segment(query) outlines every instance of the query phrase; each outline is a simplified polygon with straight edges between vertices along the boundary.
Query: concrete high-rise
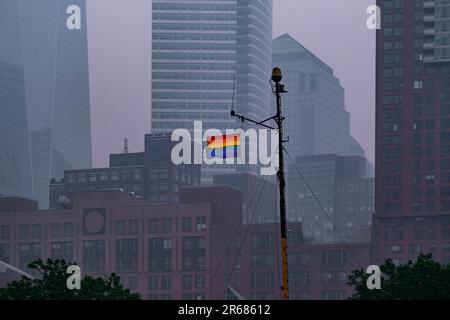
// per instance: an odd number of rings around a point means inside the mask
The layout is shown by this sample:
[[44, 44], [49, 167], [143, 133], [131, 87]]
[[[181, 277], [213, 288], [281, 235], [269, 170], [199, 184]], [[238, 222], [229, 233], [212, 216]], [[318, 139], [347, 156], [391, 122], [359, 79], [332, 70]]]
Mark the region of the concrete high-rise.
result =
[[[232, 129], [240, 125], [229, 115], [233, 104], [239, 113], [262, 120], [270, 115], [270, 99], [271, 95], [269, 81], [271, 69], [272, 19], [272, 0], [241, 0], [207, 1], [179, 0], [175, 1], [153, 0], [152, 105], [152, 133], [167, 133], [179, 128], [193, 130], [194, 121], [199, 120], [203, 121], [203, 128]], [[202, 169], [202, 182], [212, 184], [212, 173], [224, 173], [237, 170], [228, 166], [209, 166]]]
[[372, 240], [372, 259], [374, 263], [381, 263], [389, 257], [397, 263], [404, 263], [417, 257], [419, 253], [432, 253], [437, 260], [446, 263], [450, 261], [450, 64], [448, 17], [448, 5], [447, 1], [377, 1], [383, 12], [382, 29], [377, 31], [376, 92], [376, 198]]
[[288, 34], [285, 34], [273, 40], [273, 65], [282, 68], [284, 77], [283, 81], [289, 93], [283, 97], [283, 112], [286, 118], [285, 125], [286, 134], [290, 139], [286, 147], [293, 157], [326, 154], [336, 154], [342, 156], [364, 156], [365, 152], [360, 145], [350, 134], [350, 115], [345, 109], [345, 90], [341, 85], [339, 79], [334, 76], [333, 71], [330, 67]]
[[[0, 3], [0, 61], [23, 68], [24, 78], [24, 100], [26, 104], [26, 112], [31, 154], [32, 197], [38, 200], [44, 208], [48, 206], [48, 186], [50, 177], [61, 177], [65, 169], [91, 166], [91, 143], [89, 87], [86, 11], [85, 0], [45, 0], [41, 1], [5, 0]], [[72, 30], [67, 27], [68, 8], [74, 4], [80, 9], [81, 28]]]

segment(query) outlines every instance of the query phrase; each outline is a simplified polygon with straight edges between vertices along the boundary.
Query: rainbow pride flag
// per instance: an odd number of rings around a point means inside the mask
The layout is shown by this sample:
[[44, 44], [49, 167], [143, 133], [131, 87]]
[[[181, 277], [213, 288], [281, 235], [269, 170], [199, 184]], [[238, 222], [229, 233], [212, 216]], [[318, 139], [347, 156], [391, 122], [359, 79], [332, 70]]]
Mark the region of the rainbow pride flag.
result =
[[240, 151], [240, 134], [234, 134], [232, 135], [214, 136], [208, 137], [207, 142], [207, 151], [211, 158], [220, 158], [224, 159], [229, 158], [238, 158]]

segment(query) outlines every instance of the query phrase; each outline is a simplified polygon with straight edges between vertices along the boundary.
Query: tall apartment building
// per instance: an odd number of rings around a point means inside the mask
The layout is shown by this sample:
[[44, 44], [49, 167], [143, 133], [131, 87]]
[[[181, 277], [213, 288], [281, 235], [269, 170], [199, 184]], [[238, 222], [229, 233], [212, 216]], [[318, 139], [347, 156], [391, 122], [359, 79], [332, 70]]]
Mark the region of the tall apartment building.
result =
[[[288, 217], [289, 221], [302, 221], [304, 237], [311, 241], [328, 243], [335, 242], [368, 242], [370, 238], [370, 233], [374, 203], [374, 179], [367, 177], [367, 162], [365, 158], [357, 156], [342, 157], [335, 155], [318, 155], [316, 156], [304, 156], [296, 158], [296, 164], [289, 167], [287, 197]], [[298, 167], [308, 185], [301, 178], [297, 171]], [[318, 197], [320, 204], [316, 201]], [[307, 186], [309, 185], [313, 192]]]
[[[272, 0], [236, 0], [210, 1], [179, 0], [175, 1], [153, 0], [152, 105], [152, 133], [168, 133], [175, 129], [182, 128], [193, 131], [194, 121], [203, 121], [203, 129], [214, 128], [223, 130], [241, 127], [230, 114], [233, 104], [239, 113], [262, 120], [270, 115], [270, 101], [271, 93], [269, 83], [271, 72], [272, 16]], [[237, 171], [235, 166], [205, 166], [202, 170], [202, 183], [212, 184], [212, 174]]]
[[286, 135], [290, 136], [290, 141], [285, 146], [293, 157], [300, 156], [328, 154], [335, 154], [343, 156], [364, 156], [365, 152], [356, 140], [350, 135], [350, 115], [345, 109], [345, 90], [341, 85], [339, 79], [334, 76], [332, 68], [330, 67], [288, 34], [285, 34], [273, 40], [273, 65], [281, 68], [283, 72], [283, 81], [289, 93], [283, 96], [283, 112], [286, 118], [285, 125]]
[[[90, 113], [86, 11], [85, 0], [61, 0], [25, 1], [3, 0], [0, 5], [0, 61], [17, 66], [23, 69], [25, 84], [22, 100], [26, 102], [26, 108], [31, 155], [32, 183], [32, 197], [38, 200], [43, 208], [48, 207], [48, 184], [51, 177], [59, 177], [65, 169], [77, 167], [91, 167]], [[67, 28], [66, 21], [69, 16], [66, 11], [70, 5], [77, 5], [81, 10], [81, 30], [71, 30]], [[0, 100], [6, 99], [2, 94]]]
[[438, 261], [450, 263], [450, 74], [450, 67], [448, 3], [441, 0], [396, 1], [377, 1], [383, 12], [382, 30], [377, 31], [376, 90], [376, 209], [374, 220], [372, 256], [374, 263], [381, 263], [389, 257], [398, 263], [404, 263], [417, 257], [419, 253], [432, 253]]
[[181, 189], [187, 187], [200, 186], [200, 165], [174, 165], [171, 159], [171, 151], [175, 144], [171, 139], [171, 135], [154, 134], [145, 136], [145, 152], [136, 153], [110, 154], [110, 167], [106, 168], [64, 170], [64, 178], [60, 180], [53, 179], [50, 184], [49, 198], [50, 208], [54, 209], [71, 207], [73, 194], [77, 192], [98, 190], [123, 190], [151, 203], [178, 203]]

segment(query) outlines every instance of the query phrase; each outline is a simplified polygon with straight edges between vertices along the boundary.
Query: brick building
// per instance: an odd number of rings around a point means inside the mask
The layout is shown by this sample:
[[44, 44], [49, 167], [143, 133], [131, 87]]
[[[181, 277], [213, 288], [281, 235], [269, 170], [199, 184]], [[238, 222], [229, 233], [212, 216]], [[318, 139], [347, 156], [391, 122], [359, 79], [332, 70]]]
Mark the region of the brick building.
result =
[[[240, 192], [227, 187], [183, 188], [179, 204], [151, 204], [128, 193], [117, 191], [102, 191], [80, 192], [73, 194], [73, 206], [68, 209], [37, 211], [35, 203], [19, 199], [0, 199], [0, 260], [27, 271], [27, 264], [37, 259], [58, 258], [77, 263], [85, 275], [100, 276], [114, 272], [120, 275], [125, 286], [142, 294], [143, 299], [234, 299], [227, 287], [228, 285], [248, 299], [280, 299], [278, 224], [242, 224], [242, 198]], [[346, 277], [352, 270], [367, 267], [369, 263], [369, 244], [316, 244], [304, 241], [300, 223], [289, 223], [289, 261], [291, 299], [343, 299], [352, 292], [346, 286]]]
[[220, 246], [212, 247], [212, 244], [223, 243], [228, 234], [241, 220], [241, 196], [237, 191], [225, 188], [185, 190], [192, 203], [152, 205], [129, 194], [118, 191], [98, 191], [74, 193], [73, 208], [64, 210], [34, 211], [36, 210], [16, 212], [13, 208], [0, 212], [0, 260], [25, 270], [29, 262], [39, 259], [52, 258], [63, 258], [67, 261], [73, 261], [81, 266], [82, 273], [98, 276], [115, 272], [121, 276], [125, 286], [141, 293], [146, 299], [195, 299], [216, 298], [223, 287], [223, 278], [217, 277], [211, 291], [207, 290], [211, 270], [215, 269], [217, 258], [223, 254]]
[[419, 253], [432, 253], [438, 261], [450, 263], [450, 68], [448, 16], [448, 5], [446, 1], [422, 1], [390, 0], [377, 2], [383, 12], [382, 29], [377, 31], [376, 83], [376, 212], [374, 217], [372, 257], [374, 263], [381, 263], [390, 257], [397, 263], [404, 263], [417, 257]]
[[[346, 285], [349, 273], [357, 269], [366, 269], [369, 264], [370, 256], [370, 243], [334, 244], [320, 244], [303, 240], [301, 223], [288, 223], [288, 259], [290, 300], [343, 300], [351, 295], [352, 289]], [[226, 275], [227, 283], [235, 290], [248, 299], [257, 300], [266, 300], [281, 299], [281, 271], [279, 240], [279, 224], [257, 224], [241, 228], [236, 241], [227, 252], [226, 266]], [[227, 294], [227, 299], [234, 299], [233, 294], [228, 289]], [[242, 249], [238, 243], [243, 243]]]

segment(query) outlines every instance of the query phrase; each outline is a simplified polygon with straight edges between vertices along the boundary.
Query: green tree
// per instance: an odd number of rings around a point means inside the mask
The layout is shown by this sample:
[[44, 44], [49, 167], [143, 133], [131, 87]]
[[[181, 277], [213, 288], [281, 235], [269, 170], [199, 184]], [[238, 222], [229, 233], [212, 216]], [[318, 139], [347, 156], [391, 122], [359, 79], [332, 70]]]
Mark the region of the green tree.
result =
[[366, 274], [365, 270], [359, 270], [353, 271], [349, 278], [348, 285], [354, 287], [355, 291], [350, 300], [450, 300], [450, 265], [442, 265], [432, 259], [432, 254], [427, 255], [420, 255], [415, 262], [410, 261], [407, 264], [396, 266], [392, 260], [387, 260], [380, 268], [382, 273], [381, 278], [381, 289], [368, 290], [367, 281], [371, 274]]
[[125, 289], [120, 283], [120, 277], [114, 273], [108, 276], [96, 278], [88, 276], [81, 279], [81, 290], [71, 290], [67, 288], [67, 279], [71, 275], [67, 273], [67, 268], [72, 264], [68, 264], [63, 260], [55, 260], [49, 259], [45, 262], [41, 260], [34, 261], [28, 265], [32, 272], [41, 275], [33, 279], [23, 277], [19, 280], [10, 282], [6, 288], [0, 288], [0, 300], [140, 300], [140, 294], [132, 293], [129, 289]]

